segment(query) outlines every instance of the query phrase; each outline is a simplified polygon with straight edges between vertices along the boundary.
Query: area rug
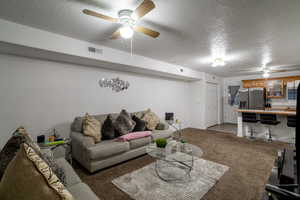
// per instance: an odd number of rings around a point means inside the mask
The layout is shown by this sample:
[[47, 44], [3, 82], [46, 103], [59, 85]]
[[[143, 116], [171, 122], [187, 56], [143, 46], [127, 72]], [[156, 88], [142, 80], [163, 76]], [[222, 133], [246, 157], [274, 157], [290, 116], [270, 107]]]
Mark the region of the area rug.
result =
[[194, 161], [194, 166], [191, 172], [191, 177], [189, 181], [172, 183], [163, 181], [156, 175], [155, 170], [155, 163], [152, 163], [142, 168], [112, 180], [112, 183], [118, 187], [121, 190], [126, 193], [132, 198], [136, 200], [200, 200], [216, 183], [224, 174], [229, 168], [229, 167], [210, 161], [202, 159], [198, 159]]

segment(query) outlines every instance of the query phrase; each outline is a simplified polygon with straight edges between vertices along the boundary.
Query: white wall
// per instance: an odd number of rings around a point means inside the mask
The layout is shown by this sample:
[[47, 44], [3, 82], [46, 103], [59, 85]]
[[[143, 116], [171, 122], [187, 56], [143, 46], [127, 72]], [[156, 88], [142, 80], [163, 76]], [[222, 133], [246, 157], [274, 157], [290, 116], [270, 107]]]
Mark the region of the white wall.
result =
[[[228, 86], [233, 85], [240, 85], [242, 88], [242, 80], [245, 80], [258, 79], [262, 78], [262, 75], [250, 75], [246, 76], [228, 77], [227, 77], [223, 79], [223, 114], [224, 122], [227, 123], [237, 123], [237, 113], [235, 110], [239, 107], [237, 106], [229, 106], [227, 102]], [[270, 78], [275, 77], [297, 76], [300, 75], [300, 71], [295, 71], [291, 72], [287, 72], [271, 74]], [[287, 101], [281, 99], [277, 100], [275, 98], [272, 102], [273, 105], [282, 105], [287, 103]]]
[[[61, 61], [79, 64], [90, 65], [94, 65], [111, 70], [114, 69], [119, 71], [136, 72], [147, 74], [154, 74], [162, 76], [169, 76], [192, 80], [201, 80], [204, 73], [192, 69], [177, 65], [142, 56], [114, 49], [84, 41], [68, 37], [28, 26], [23, 25], [0, 19], [0, 25], [1, 29], [0, 34], [0, 51], [7, 53], [31, 57], [47, 58], [49, 60]], [[93, 47], [102, 50], [102, 53], [92, 53], [88, 51], [88, 47]], [[14, 47], [9, 45], [9, 44], [19, 45], [19, 49]], [[55, 51], [56, 55], [52, 55]]]
[[[95, 68], [27, 58], [0, 54], [0, 129], [1, 135], [0, 144], [0, 148], [4, 145], [14, 129], [21, 125], [25, 126], [34, 137], [55, 126], [59, 132], [64, 135], [68, 135], [70, 123], [75, 116], [82, 115], [86, 112], [93, 114], [117, 112], [124, 108], [131, 112], [151, 108], [162, 118], [165, 112], [173, 111], [178, 118], [183, 121], [183, 127], [187, 127], [191, 125], [190, 120], [191, 96], [190, 83], [181, 81], [158, 78], [126, 73], [116, 72]], [[101, 77], [113, 78], [117, 76], [124, 80], [128, 80], [131, 84], [129, 90], [119, 93], [115, 93], [106, 88], [100, 88], [97, 83]]]

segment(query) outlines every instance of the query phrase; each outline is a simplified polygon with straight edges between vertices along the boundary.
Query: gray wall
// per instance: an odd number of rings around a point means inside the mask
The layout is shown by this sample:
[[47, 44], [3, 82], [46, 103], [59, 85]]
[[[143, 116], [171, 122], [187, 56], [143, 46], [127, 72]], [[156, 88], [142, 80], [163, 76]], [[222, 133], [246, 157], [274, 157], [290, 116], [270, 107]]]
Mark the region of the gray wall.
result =
[[[162, 118], [165, 112], [173, 111], [179, 119], [183, 120], [183, 126], [186, 127], [190, 126], [190, 102], [191, 92], [189, 83], [181, 81], [164, 79], [133, 74], [129, 74], [104, 70], [103, 69], [32, 59], [0, 54], [0, 130], [1, 134], [0, 145], [0, 149], [4, 145], [14, 129], [21, 125], [25, 126], [31, 134], [35, 137], [54, 127], [63, 135], [69, 135], [69, 127], [71, 122], [75, 116], [82, 115], [87, 111], [91, 114], [117, 112], [124, 108], [131, 112], [151, 108]], [[103, 89], [98, 86], [98, 80], [103, 77], [112, 78], [117, 76], [130, 82], [131, 86], [126, 92], [115, 93], [108, 89]]]

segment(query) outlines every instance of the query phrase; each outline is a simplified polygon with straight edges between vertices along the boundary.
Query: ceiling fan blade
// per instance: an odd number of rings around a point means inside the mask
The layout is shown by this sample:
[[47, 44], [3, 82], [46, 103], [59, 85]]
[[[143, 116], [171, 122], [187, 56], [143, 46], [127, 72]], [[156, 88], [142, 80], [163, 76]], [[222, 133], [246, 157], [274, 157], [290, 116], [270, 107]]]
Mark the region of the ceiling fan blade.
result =
[[155, 3], [154, 5], [153, 1], [149, 0], [145, 0], [139, 5], [140, 6], [136, 8], [134, 12], [137, 18], [137, 19], [141, 18], [155, 8]]
[[136, 32], [139, 32], [147, 35], [154, 38], [157, 38], [160, 34], [159, 32], [146, 28], [142, 26], [135, 26], [134, 29]]
[[270, 70], [271, 74], [273, 72], [285, 72], [289, 70]]
[[119, 38], [120, 36], [120, 30], [119, 29], [115, 31], [112, 35], [110, 39], [114, 40], [115, 39]]
[[110, 17], [96, 12], [86, 9], [85, 10], [84, 8], [83, 13], [91, 16], [97, 17], [110, 22], [118, 22], [118, 19], [116, 18]]

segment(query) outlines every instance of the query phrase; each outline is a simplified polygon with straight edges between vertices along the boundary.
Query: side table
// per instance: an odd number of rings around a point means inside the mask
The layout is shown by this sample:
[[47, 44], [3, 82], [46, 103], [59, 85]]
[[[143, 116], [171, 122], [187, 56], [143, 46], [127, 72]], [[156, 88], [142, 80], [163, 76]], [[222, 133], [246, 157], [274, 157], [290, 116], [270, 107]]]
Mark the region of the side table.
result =
[[54, 158], [58, 158], [63, 157], [72, 165], [72, 152], [71, 139], [67, 139], [66, 138], [65, 143], [54, 145], [52, 145], [38, 144], [42, 151], [43, 152], [50, 152], [52, 153]]

